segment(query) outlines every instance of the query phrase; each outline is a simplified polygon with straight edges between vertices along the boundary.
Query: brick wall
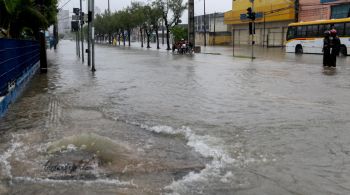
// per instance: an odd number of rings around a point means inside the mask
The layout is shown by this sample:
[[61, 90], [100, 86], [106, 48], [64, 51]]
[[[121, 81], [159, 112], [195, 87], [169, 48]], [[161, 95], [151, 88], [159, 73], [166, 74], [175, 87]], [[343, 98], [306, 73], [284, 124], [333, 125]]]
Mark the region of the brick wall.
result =
[[299, 9], [299, 21], [306, 21], [321, 20], [325, 20], [330, 18], [330, 5], [320, 3], [320, 0], [300, 0], [299, 2], [300, 6]]

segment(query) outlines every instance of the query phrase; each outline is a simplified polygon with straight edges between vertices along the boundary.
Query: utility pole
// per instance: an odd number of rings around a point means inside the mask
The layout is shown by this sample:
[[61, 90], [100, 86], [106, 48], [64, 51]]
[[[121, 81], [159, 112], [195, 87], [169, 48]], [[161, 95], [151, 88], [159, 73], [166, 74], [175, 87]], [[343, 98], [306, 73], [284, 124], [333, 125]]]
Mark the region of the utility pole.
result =
[[[110, 16], [111, 13], [110, 8], [110, 0], [108, 0], [108, 15]], [[108, 34], [108, 40], [109, 38], [108, 42], [109, 40], [109, 44], [113, 44], [112, 43], [111, 33]]]
[[298, 22], [299, 20], [299, 7], [300, 9], [299, 4], [299, 0], [294, 0], [295, 2], [294, 1], [295, 11], [295, 22]]
[[77, 40], [78, 52], [78, 56], [80, 59], [80, 34], [79, 36], [80, 31], [78, 29], [77, 34]]
[[192, 42], [193, 47], [195, 47], [196, 46], [195, 41], [195, 31], [194, 14], [194, 0], [189, 0], [188, 3], [188, 25], [189, 23], [188, 32], [188, 40], [191, 44]]
[[76, 32], [75, 33], [75, 51], [78, 57], [79, 55], [80, 52], [78, 47], [79, 43], [79, 38], [78, 37], [79, 31], [78, 31]]
[[233, 54], [233, 58], [235, 55], [235, 31], [232, 26], [232, 42]]
[[94, 15], [95, 17], [94, 8], [94, 0], [91, 0], [91, 14], [92, 12], [91, 21], [91, 44], [92, 60], [92, 64], [91, 71], [94, 72], [96, 71], [95, 66], [95, 38], [94, 21]]
[[216, 43], [215, 44], [216, 38], [216, 11], [214, 14], [214, 32], [213, 43], [214, 47]]
[[53, 27], [54, 41], [54, 50], [58, 49], [57, 48], [58, 38], [58, 26], [57, 22], [58, 22], [57, 19]]
[[84, 33], [83, 29], [84, 21], [84, 16], [82, 10], [82, 0], [80, 0], [80, 25], [81, 29], [80, 27], [81, 33], [81, 45], [82, 61], [84, 64], [84, 54], [85, 56], [84, 49]]
[[250, 19], [249, 26], [249, 31], [250, 31], [249, 33], [251, 37], [251, 58], [253, 62], [254, 56], [254, 48], [255, 42], [254, 38], [255, 32], [255, 23], [256, 15], [254, 11], [254, 0], [250, 0], [251, 4], [252, 2], [252, 7], [249, 7], [247, 10], [247, 18]]
[[91, 13], [91, 0], [87, 0], [88, 2], [88, 40], [87, 38], [88, 45], [87, 54], [88, 52], [87, 58], [88, 56], [88, 65], [90, 68], [91, 64], [91, 16], [92, 18]]
[[206, 1], [204, 0], [204, 46], [206, 47], [207, 46], [206, 39]]
[[163, 46], [165, 42], [164, 39], [165, 38], [164, 35], [165, 37], [164, 30], [164, 20], [163, 18], [161, 27], [162, 29], [162, 44]]
[[254, 52], [255, 38], [254, 40], [255, 36], [255, 19], [254, 4], [254, 0], [251, 0], [252, 4], [252, 12], [254, 16], [254, 18], [252, 18], [252, 55], [251, 59], [252, 58], [251, 60], [253, 61], [254, 57]]
[[266, 29], [266, 12], [262, 13], [264, 14], [263, 18], [264, 16], [263, 29], [263, 47], [265, 47], [265, 41], [266, 31], [265, 33]]

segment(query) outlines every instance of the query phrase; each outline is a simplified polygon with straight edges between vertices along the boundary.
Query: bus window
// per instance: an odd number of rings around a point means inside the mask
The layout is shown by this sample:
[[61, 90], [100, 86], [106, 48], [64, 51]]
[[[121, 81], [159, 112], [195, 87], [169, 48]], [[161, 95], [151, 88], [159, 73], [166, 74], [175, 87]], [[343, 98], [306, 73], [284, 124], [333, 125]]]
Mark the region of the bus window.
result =
[[350, 23], [346, 23], [345, 26], [345, 36], [350, 36]]
[[321, 37], [323, 37], [326, 30], [327, 30], [324, 24], [320, 24], [322, 25], [319, 25], [319, 31], [318, 35]]
[[334, 24], [334, 27], [337, 31], [338, 36], [343, 36], [344, 34], [344, 23], [338, 23]]
[[301, 37], [307, 37], [307, 26], [302, 26], [301, 31]]
[[288, 30], [287, 36], [287, 40], [289, 40], [295, 38], [296, 34], [296, 27], [289, 27]]
[[308, 37], [318, 37], [318, 25], [309, 25], [311, 26], [307, 26], [307, 33]]
[[302, 34], [302, 26], [298, 26], [297, 29], [297, 37], [299, 38], [303, 37]]

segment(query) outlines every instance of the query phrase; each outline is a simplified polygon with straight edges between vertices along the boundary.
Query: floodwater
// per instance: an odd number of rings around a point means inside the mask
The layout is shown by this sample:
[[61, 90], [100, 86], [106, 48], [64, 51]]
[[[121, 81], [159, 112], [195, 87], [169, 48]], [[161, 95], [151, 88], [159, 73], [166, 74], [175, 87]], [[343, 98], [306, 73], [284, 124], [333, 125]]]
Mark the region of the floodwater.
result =
[[24, 93], [0, 121], [0, 194], [177, 194], [236, 194], [240, 195], [257, 194], [261, 195], [316, 194], [350, 194], [350, 81], [350, 58], [340, 58], [337, 70], [322, 70], [320, 55], [302, 55], [286, 54], [278, 48], [257, 51], [258, 58], [253, 62], [246, 58], [231, 58], [230, 48], [205, 48], [204, 53], [191, 56], [174, 55], [163, 50], [159, 51], [136, 48], [115, 48], [97, 45], [96, 73], [91, 73], [86, 65], [81, 64], [75, 56], [75, 42], [62, 41], [57, 51], [48, 51], [49, 71], [47, 75], [36, 75]]

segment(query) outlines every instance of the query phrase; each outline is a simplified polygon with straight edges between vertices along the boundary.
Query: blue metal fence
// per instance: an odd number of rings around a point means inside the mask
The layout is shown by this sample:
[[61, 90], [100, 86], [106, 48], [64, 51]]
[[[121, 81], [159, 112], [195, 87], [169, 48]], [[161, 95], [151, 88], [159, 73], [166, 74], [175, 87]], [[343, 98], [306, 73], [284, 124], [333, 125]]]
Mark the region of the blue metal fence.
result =
[[20, 77], [29, 69], [34, 65], [39, 62], [40, 58], [40, 53], [39, 42], [37, 41], [14, 40], [10, 39], [0, 39], [0, 96], [4, 95], [8, 92], [9, 84], [15, 81]]

